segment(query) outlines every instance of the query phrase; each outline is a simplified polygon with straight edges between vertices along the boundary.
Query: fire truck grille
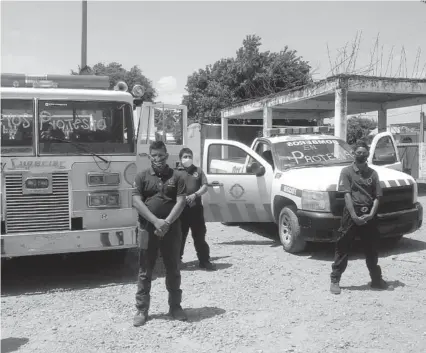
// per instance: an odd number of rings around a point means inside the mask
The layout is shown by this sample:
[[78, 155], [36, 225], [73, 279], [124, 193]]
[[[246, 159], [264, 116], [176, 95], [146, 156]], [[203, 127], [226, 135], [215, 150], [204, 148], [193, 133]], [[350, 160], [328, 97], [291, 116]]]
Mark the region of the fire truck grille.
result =
[[52, 194], [40, 195], [23, 195], [23, 180], [22, 175], [6, 175], [5, 179], [6, 199], [6, 233], [31, 232], [61, 231], [70, 229], [69, 198], [69, 182], [68, 173], [53, 173], [52, 178]]

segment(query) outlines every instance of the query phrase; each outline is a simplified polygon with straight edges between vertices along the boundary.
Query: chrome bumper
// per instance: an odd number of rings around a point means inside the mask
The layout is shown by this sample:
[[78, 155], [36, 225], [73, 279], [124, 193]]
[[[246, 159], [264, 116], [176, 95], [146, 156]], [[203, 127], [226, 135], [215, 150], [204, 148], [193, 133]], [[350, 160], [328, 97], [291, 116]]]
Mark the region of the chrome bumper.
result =
[[32, 233], [20, 233], [1, 235], [1, 258], [49, 254], [72, 253], [79, 252], [109, 250], [117, 249], [132, 248], [137, 246], [136, 233], [136, 227], [131, 227], [108, 229], [85, 230], [54, 232]]

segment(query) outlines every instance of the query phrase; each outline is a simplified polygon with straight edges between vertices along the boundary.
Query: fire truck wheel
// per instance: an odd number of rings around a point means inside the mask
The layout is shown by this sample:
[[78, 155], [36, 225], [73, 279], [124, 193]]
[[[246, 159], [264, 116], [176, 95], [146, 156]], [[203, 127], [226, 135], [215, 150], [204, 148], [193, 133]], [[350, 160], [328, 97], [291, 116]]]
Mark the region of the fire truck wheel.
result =
[[287, 206], [282, 209], [279, 216], [279, 234], [280, 240], [283, 246], [284, 250], [290, 253], [297, 253], [301, 252], [305, 249], [306, 245], [306, 241], [302, 238], [301, 233], [299, 222], [297, 216], [295, 212], [296, 208], [293, 206]]

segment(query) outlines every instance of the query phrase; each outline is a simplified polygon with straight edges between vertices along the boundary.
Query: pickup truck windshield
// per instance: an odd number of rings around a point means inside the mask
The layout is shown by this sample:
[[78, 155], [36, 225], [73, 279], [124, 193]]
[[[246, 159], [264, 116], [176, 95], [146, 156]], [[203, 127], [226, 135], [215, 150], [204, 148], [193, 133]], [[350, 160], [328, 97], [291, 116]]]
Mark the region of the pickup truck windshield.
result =
[[352, 162], [354, 160], [350, 146], [342, 140], [331, 138], [329, 139], [319, 138], [317, 139], [305, 139], [282, 142], [274, 144], [275, 154], [278, 160], [278, 169], [283, 170], [296, 166], [305, 167], [322, 164], [327, 165], [339, 164]]
[[[90, 152], [101, 154], [126, 154], [134, 152], [132, 110], [131, 105], [123, 102], [89, 101], [47, 100], [41, 100], [38, 106], [39, 126], [40, 154], [64, 154], [68, 155], [81, 154], [81, 150], [74, 144], [66, 143], [67, 141], [77, 143]], [[59, 140], [48, 140], [49, 135]]]

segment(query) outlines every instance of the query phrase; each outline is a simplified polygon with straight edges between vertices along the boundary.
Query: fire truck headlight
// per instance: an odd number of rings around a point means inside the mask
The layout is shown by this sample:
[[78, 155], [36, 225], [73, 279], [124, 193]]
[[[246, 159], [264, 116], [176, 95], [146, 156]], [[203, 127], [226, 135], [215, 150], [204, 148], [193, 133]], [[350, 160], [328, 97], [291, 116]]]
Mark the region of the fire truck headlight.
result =
[[120, 206], [120, 196], [118, 192], [114, 191], [109, 191], [111, 192], [93, 193], [88, 195], [87, 200], [87, 206], [90, 208], [119, 208]]
[[87, 178], [87, 182], [88, 186], [118, 186], [120, 183], [120, 174], [118, 173], [88, 173]]

